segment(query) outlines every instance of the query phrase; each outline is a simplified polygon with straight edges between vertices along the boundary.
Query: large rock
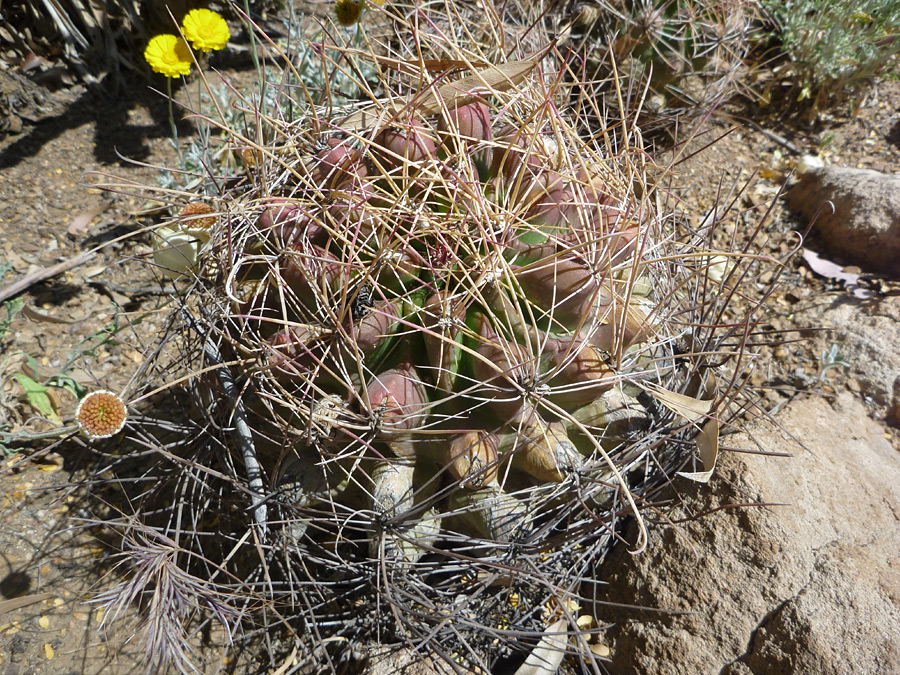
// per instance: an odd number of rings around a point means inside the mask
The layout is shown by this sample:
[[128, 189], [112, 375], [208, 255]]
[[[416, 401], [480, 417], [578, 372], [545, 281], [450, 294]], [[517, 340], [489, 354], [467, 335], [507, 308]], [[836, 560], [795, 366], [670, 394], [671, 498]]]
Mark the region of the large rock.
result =
[[830, 377], [846, 382], [848, 376], [858, 380], [861, 392], [878, 408], [877, 414], [891, 424], [900, 426], [900, 350], [897, 345], [900, 338], [900, 296], [889, 296], [874, 302], [865, 302], [849, 296], [838, 296], [823, 310], [817, 325], [832, 330], [817, 334], [816, 343], [820, 351], [826, 351], [835, 343], [849, 365]]
[[[744, 435], [723, 439], [728, 446], [795, 454], [791, 458], [727, 454], [710, 486], [677, 483], [680, 503], [670, 516], [675, 519], [708, 513], [699, 519], [654, 529], [649, 551], [634, 557], [620, 547], [606, 563], [604, 577], [610, 584], [603, 602], [638, 604], [650, 609], [642, 610], [598, 605], [597, 616], [614, 624], [607, 635], [614, 652], [610, 673], [716, 673], [722, 675], [900, 673], [900, 456], [856, 399], [844, 393], [833, 407], [820, 398], [794, 402], [778, 418], [781, 428], [753, 427], [752, 439]], [[732, 506], [755, 503], [769, 506]]]
[[[810, 168], [800, 175], [797, 185], [791, 189], [787, 196], [788, 205], [808, 219], [816, 217], [815, 226], [828, 246], [836, 253], [845, 255], [867, 271], [888, 273], [900, 277], [900, 177], [871, 170], [827, 166]], [[830, 201], [834, 206], [833, 213], [826, 203]]]

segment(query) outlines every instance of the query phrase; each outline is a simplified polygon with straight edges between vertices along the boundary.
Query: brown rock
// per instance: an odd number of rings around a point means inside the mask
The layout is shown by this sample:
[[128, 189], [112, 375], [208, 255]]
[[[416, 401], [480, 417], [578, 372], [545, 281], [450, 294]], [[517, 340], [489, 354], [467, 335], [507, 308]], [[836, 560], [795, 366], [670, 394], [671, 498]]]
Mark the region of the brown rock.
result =
[[[867, 271], [875, 271], [900, 276], [900, 177], [871, 170], [829, 166], [809, 169], [801, 175], [798, 183], [787, 195], [787, 204], [808, 219], [816, 217], [815, 226], [828, 246], [835, 252], [851, 258]], [[827, 205], [829, 201], [835, 206], [833, 212]]]
[[[675, 519], [732, 504], [767, 503], [773, 506], [722, 508], [703, 518], [681, 524], [678, 533], [662, 526], [653, 531], [650, 550], [636, 557], [619, 548], [604, 566], [609, 595], [599, 599], [661, 609], [664, 613], [598, 606], [597, 617], [615, 624], [608, 635], [614, 649], [610, 673], [714, 673], [728, 675], [807, 673], [827, 675], [900, 672], [900, 458], [857, 400], [845, 393], [833, 407], [821, 399], [802, 400], [790, 405], [778, 419], [783, 428], [806, 446], [800, 449], [779, 429], [754, 427], [753, 438], [765, 449], [795, 452], [792, 458], [726, 455], [717, 478], [707, 488], [678, 483], [682, 500]], [[748, 437], [729, 438], [729, 446], [758, 447]]]

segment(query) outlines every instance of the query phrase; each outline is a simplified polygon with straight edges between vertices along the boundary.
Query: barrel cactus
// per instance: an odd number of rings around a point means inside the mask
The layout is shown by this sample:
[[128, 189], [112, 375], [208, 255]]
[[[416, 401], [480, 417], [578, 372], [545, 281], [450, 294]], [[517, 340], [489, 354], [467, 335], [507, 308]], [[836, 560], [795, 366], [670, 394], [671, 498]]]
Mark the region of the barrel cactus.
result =
[[[716, 370], [740, 368], [741, 342], [720, 318], [742, 259], [710, 250], [710, 226], [677, 229], [636, 130], [587, 130], [554, 69], [560, 64], [551, 48], [522, 59], [493, 63], [445, 38], [419, 36], [418, 47], [436, 52], [426, 63], [337, 48], [328, 61], [346, 74], [388, 63], [402, 75], [382, 73], [376, 84], [360, 82], [361, 101], [338, 107], [297, 98], [291, 115], [257, 115], [253, 132], [222, 124], [230, 153], [243, 159], [243, 175], [212, 183], [215, 193], [181, 192], [156, 247], [155, 263], [166, 275], [190, 279], [173, 320], [188, 318], [179, 360], [197, 404], [213, 414], [204, 432], [215, 438], [194, 465], [210, 466], [202, 480], [239, 488], [205, 491], [232, 500], [231, 520], [253, 527], [219, 554], [216, 570], [239, 564], [236, 551], [262, 552], [244, 590], [247, 606], [264, 597], [265, 625], [284, 624], [306, 647], [310, 660], [357, 658], [343, 644], [404, 643], [467, 667], [489, 671], [500, 659], [521, 659], [531, 648], [545, 649], [549, 626], [581, 636], [549, 651], [584, 664], [596, 660], [597, 623], [584, 620], [597, 569], [627, 514], [640, 522], [636, 551], [646, 544], [641, 507], [677, 472], [704, 480], [715, 461], [717, 421], [733, 392], [716, 387]], [[197, 497], [191, 528], [202, 529], [213, 506]], [[198, 534], [194, 543], [209, 560], [211, 542]], [[214, 527], [221, 529], [226, 509], [218, 508]]]

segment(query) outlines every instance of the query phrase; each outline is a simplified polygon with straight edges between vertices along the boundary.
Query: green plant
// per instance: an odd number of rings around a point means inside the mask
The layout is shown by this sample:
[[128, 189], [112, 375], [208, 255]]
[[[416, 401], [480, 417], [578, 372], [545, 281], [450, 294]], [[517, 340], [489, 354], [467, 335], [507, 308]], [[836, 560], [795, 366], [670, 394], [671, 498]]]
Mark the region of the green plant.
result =
[[900, 53], [900, 0], [856, 0], [849, 2], [838, 0], [789, 0], [785, 2], [762, 0], [774, 27], [773, 41], [788, 59], [788, 64], [781, 66], [768, 90], [786, 85], [797, 102], [809, 101], [814, 115], [833, 97], [840, 97], [862, 88]]
[[[680, 476], [707, 481], [715, 464], [719, 424], [727, 419], [755, 318], [728, 315], [730, 300], [767, 260], [748, 251], [711, 250], [719, 208], [697, 229], [677, 229], [662, 186], [654, 182], [636, 128], [607, 126], [593, 136], [582, 131], [591, 100], [570, 108], [562, 55], [550, 47], [504, 59], [482, 18], [466, 19], [450, 3], [437, 7], [370, 9], [413, 39], [380, 38], [360, 23], [348, 32], [330, 25], [286, 57], [266, 113], [249, 104], [240, 123], [208, 118], [245, 157], [242, 180], [217, 182], [206, 173], [193, 188], [168, 194], [181, 207], [200, 202], [218, 217], [182, 255], [179, 307], [147, 365], [138, 402], [165, 389], [190, 392], [194, 415], [176, 429], [185, 438], [146, 440], [172, 472], [141, 497], [136, 520], [162, 515], [158, 530], [192, 586], [226, 577], [232, 602], [269, 637], [281, 626], [308, 663], [338, 671], [372, 641], [409, 646], [470, 668], [493, 669], [500, 659], [522, 659], [530, 649], [559, 663], [566, 652], [599, 668], [576, 613], [625, 513], [638, 521], [638, 551], [647, 543], [643, 511], [660, 486]], [[176, 641], [157, 645], [183, 666], [191, 612], [150, 604], [148, 626], [166, 625]], [[565, 632], [563, 649], [548, 650], [544, 641], [551, 625]], [[165, 224], [187, 234], [194, 227], [181, 209]]]
[[[576, 37], [582, 31], [578, 44], [583, 45], [588, 63], [587, 72], [616, 76], [626, 83], [635, 108], [642, 102], [644, 115], [658, 121], [676, 116], [701, 116], [740, 93], [748, 93], [747, 60], [759, 28], [759, 4], [753, 0], [615, 0], [597, 7], [589, 5], [576, 20]], [[644, 93], [644, 84], [649, 86], [648, 95]], [[615, 63], [615, 74], [610, 68], [610, 63]], [[607, 62], [607, 52], [613, 56]]]

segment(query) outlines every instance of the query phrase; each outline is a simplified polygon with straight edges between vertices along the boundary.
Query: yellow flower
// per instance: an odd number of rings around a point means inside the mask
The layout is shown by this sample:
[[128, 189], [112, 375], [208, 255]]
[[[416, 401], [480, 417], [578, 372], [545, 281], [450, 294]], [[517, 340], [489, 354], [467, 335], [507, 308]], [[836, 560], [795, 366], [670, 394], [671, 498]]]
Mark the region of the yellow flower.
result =
[[153, 37], [149, 42], [144, 53], [145, 58], [154, 72], [160, 73], [171, 78], [187, 75], [190, 71], [192, 60], [190, 49], [184, 39], [170, 34], [163, 34]]
[[230, 39], [230, 32], [224, 19], [216, 12], [206, 9], [194, 9], [185, 16], [182, 27], [185, 38], [190, 41], [195, 49], [205, 52], [222, 49]]

